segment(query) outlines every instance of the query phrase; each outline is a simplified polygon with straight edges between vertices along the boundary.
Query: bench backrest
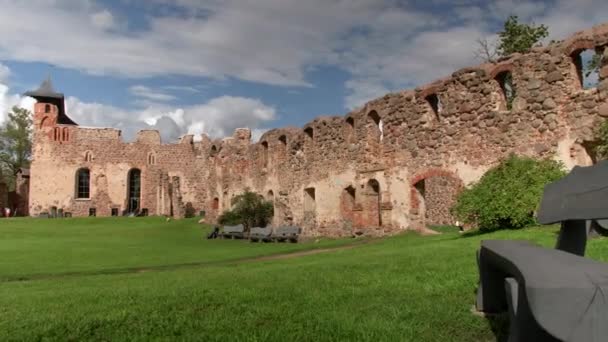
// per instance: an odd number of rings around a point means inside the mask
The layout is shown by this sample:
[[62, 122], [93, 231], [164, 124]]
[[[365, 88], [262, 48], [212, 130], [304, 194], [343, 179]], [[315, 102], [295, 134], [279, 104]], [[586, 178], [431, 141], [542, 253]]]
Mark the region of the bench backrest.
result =
[[278, 227], [275, 231], [275, 235], [280, 236], [296, 236], [300, 234], [301, 232], [301, 228], [296, 226], [280, 226], [282, 227]]
[[234, 226], [224, 226], [223, 229], [224, 233], [243, 233], [244, 231], [244, 226], [241, 224]]
[[252, 227], [250, 231], [250, 235], [257, 236], [270, 236], [272, 232], [272, 228], [270, 227], [260, 228], [262, 227]]

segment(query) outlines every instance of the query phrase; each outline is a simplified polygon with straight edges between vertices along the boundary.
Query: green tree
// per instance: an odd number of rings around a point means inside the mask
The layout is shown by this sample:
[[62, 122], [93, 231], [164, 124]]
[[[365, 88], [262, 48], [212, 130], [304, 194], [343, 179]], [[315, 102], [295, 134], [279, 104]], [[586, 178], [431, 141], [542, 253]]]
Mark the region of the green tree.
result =
[[3, 174], [12, 184], [12, 179], [20, 167], [29, 167], [32, 143], [31, 141], [32, 135], [32, 117], [31, 112], [23, 108], [13, 107], [11, 112], [8, 113], [8, 119], [4, 125], [0, 129], [0, 167], [4, 170]]
[[274, 214], [273, 205], [271, 202], [265, 200], [262, 196], [247, 189], [240, 195], [235, 196], [232, 200], [233, 209], [225, 212], [217, 219], [220, 224], [243, 224], [245, 231], [249, 231], [250, 228], [258, 226], [260, 227], [264, 227], [269, 224]]
[[518, 16], [511, 15], [504, 23], [503, 31], [498, 33], [499, 39], [497, 50], [498, 54], [502, 57], [507, 56], [513, 53], [523, 53], [529, 51], [532, 47], [541, 45], [540, 41], [549, 35], [548, 27], [544, 25], [524, 24], [519, 22]]
[[468, 224], [476, 226], [483, 230], [492, 230], [508, 228], [522, 228], [536, 223], [534, 213], [540, 201], [545, 185], [566, 175], [562, 164], [552, 160], [540, 160], [512, 155], [497, 166], [487, 172], [479, 181], [469, 188], [464, 190], [460, 193], [454, 206], [451, 211], [458, 219]]

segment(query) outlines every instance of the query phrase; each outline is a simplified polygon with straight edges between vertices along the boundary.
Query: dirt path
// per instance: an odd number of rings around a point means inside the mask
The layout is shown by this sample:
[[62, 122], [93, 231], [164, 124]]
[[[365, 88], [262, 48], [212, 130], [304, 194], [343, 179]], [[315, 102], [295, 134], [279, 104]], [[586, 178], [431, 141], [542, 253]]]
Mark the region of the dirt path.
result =
[[344, 245], [333, 247], [321, 248], [299, 251], [274, 254], [262, 256], [248, 257], [238, 259], [214, 261], [185, 263], [142, 267], [135, 267], [115, 269], [108, 269], [57, 273], [39, 274], [12, 276], [0, 276], [0, 283], [19, 282], [38, 280], [56, 279], [74, 277], [79, 277], [101, 275], [111, 275], [152, 272], [158, 272], [190, 268], [195, 268], [212, 266], [229, 265], [267, 261], [289, 259], [319, 254], [352, 249], [378, 241], [378, 239], [365, 239]]

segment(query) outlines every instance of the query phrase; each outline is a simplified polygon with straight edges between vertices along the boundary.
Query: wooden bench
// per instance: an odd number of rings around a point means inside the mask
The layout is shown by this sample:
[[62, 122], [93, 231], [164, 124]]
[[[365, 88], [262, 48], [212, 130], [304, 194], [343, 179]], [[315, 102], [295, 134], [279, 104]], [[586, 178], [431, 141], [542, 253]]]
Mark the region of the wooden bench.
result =
[[540, 247], [524, 241], [486, 240], [481, 243], [478, 258], [480, 284], [477, 295], [477, 310], [487, 313], [495, 313], [508, 312], [510, 320], [509, 341], [608, 341], [608, 264], [599, 262], [561, 250]]
[[276, 228], [272, 235], [272, 239], [279, 242], [289, 241], [295, 243], [297, 242], [301, 233], [301, 228], [296, 226], [282, 226], [277, 228]]
[[271, 234], [272, 236], [272, 228], [270, 227], [260, 228], [262, 227], [253, 227], [255, 228], [251, 228], [249, 236], [250, 241], [255, 242], [261, 241], [268, 242], [272, 241]]
[[234, 226], [224, 226], [223, 228], [222, 235], [220, 235], [224, 238], [237, 239], [243, 239], [245, 236], [244, 230], [244, 226], [241, 224]]

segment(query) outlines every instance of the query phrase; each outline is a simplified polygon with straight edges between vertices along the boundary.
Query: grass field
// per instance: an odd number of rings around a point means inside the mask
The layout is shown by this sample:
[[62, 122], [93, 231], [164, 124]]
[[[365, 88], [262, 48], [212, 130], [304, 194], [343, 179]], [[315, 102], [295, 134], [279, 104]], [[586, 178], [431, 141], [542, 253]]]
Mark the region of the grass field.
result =
[[[32, 220], [0, 221], [0, 325], [0, 341], [21, 340], [106, 340], [317, 341], [487, 341], [495, 339], [487, 320], [471, 314], [477, 277], [474, 254], [481, 239], [528, 239], [550, 247], [555, 241], [555, 229], [531, 229], [465, 237], [445, 229], [442, 235], [425, 237], [410, 233], [323, 253], [278, 259], [256, 260], [257, 256], [352, 244], [354, 240], [329, 240], [299, 244], [252, 244], [242, 241], [209, 241], [202, 239], [203, 233], [194, 221], [166, 222], [155, 218], [141, 219], [64, 220]], [[608, 262], [608, 240], [592, 240], [587, 251], [590, 257]]]

